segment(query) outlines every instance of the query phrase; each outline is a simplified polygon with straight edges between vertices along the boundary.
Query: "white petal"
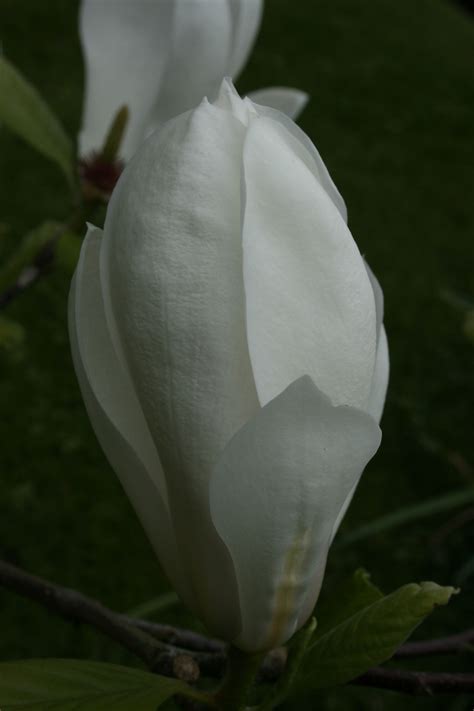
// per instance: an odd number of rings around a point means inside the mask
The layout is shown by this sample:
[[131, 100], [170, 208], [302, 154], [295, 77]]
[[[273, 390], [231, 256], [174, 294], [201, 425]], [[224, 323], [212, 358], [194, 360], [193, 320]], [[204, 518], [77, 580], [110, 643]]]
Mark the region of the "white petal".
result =
[[248, 97], [251, 101], [259, 105], [267, 106], [282, 112], [290, 118], [296, 120], [305, 107], [309, 99], [309, 95], [299, 90], [285, 87], [272, 87], [251, 92]]
[[[101, 257], [106, 291], [105, 303], [116, 324], [137, 392], [166, 473], [173, 521], [176, 527], [181, 556], [187, 561], [187, 572], [206, 609], [202, 614], [214, 629], [224, 624], [229, 615], [215, 576], [232, 577], [232, 566], [216, 536], [209, 514], [208, 485], [211, 469], [227, 441], [258, 408], [246, 338], [241, 246], [240, 171], [244, 126], [229, 113], [203, 102], [199, 109], [170, 122], [148, 140], [125, 171], [115, 191], [108, 211]], [[236, 602], [229, 599], [230, 611]]]
[[309, 377], [303, 377], [294, 383], [242, 428], [227, 446], [211, 480], [211, 513], [217, 529], [231, 552], [237, 573], [242, 617], [242, 632], [234, 642], [244, 649], [252, 651], [271, 648], [284, 643], [306, 620], [317, 598], [324, 571], [333, 524], [349, 491], [356, 484], [365, 465], [379, 447], [380, 430], [371, 417], [353, 408], [332, 406], [328, 398], [316, 388]]
[[[373, 378], [372, 381], [368, 404], [366, 410], [374, 419], [378, 424], [382, 416], [388, 384], [389, 374], [389, 359], [388, 344], [384, 325], [380, 324]], [[350, 505], [355, 492], [355, 486], [347, 498], [336, 521], [333, 529], [332, 540], [335, 536]], [[379, 286], [379, 291], [374, 289], [376, 298], [377, 312], [381, 319], [383, 315], [383, 295]], [[369, 275], [373, 275], [369, 269]], [[382, 302], [379, 300], [382, 295]]]
[[383, 324], [380, 330], [380, 334], [378, 344], [374, 372], [367, 411], [372, 415], [378, 423], [381, 419], [384, 407], [389, 377], [389, 354], [387, 337]]
[[[378, 341], [376, 359], [368, 405], [366, 410], [374, 419], [378, 424], [381, 419], [385, 402], [389, 376], [389, 359], [388, 344], [385, 329], [381, 324], [380, 336]], [[354, 496], [356, 486], [349, 494], [334, 525], [331, 541], [334, 539]]]
[[275, 397], [292, 381], [304, 374], [309, 374], [319, 388], [327, 394], [334, 404], [346, 404], [365, 409], [368, 401], [375, 360], [375, 307], [372, 289], [364, 264], [356, 245], [339, 213], [325, 191], [293, 149], [292, 138], [281, 125], [265, 117], [253, 121], [248, 130], [244, 148], [245, 207], [243, 224], [244, 278], [246, 296], [248, 345], [259, 399], [263, 405]]
[[376, 323], [377, 339], [379, 338], [380, 332], [382, 326], [384, 314], [384, 298], [382, 289], [378, 280], [366, 261], [364, 261], [367, 272], [373, 289], [376, 312]]
[[374, 296], [376, 312], [377, 330], [377, 346], [376, 357], [372, 382], [367, 411], [379, 422], [382, 416], [388, 384], [389, 374], [389, 355], [387, 337], [383, 324], [384, 310], [384, 301], [383, 292], [377, 279], [367, 263], [365, 263], [366, 268], [372, 285]]
[[221, 83], [219, 90], [212, 104], [216, 107], [229, 112], [245, 126], [247, 127], [250, 121], [256, 114], [252, 104], [241, 99], [232, 82], [228, 77], [225, 77]]
[[163, 81], [159, 97], [153, 109], [150, 129], [156, 127], [168, 119], [193, 108], [205, 97], [210, 97], [214, 95], [222, 79], [227, 73], [227, 63], [232, 44], [232, 19], [228, 3], [222, 0], [202, 0], [190, 2], [189, 0], [174, 0], [174, 29], [171, 41], [169, 62]]
[[250, 97], [246, 97], [245, 101], [249, 101], [253, 106], [255, 111], [261, 116], [265, 116], [282, 125], [293, 138], [293, 149], [317, 179], [325, 190], [339, 211], [343, 219], [347, 224], [347, 209], [344, 201], [332, 179], [316, 147], [310, 139], [299, 126], [284, 113], [268, 106], [262, 105], [251, 101]]
[[110, 463], [117, 474], [169, 578], [188, 604], [192, 603], [185, 584], [177, 553], [176, 541], [170, 520], [165, 483], [160, 461], [128, 374], [122, 367], [116, 356], [105, 320], [99, 273], [99, 253], [102, 230], [90, 226], [82, 248], [80, 259], [71, 289], [69, 307], [69, 322], [71, 346], [75, 369], [84, 400], [93, 428]]
[[147, 0], [82, 0], [79, 26], [85, 64], [85, 99], [81, 132], [79, 136], [79, 150], [82, 155], [90, 151], [101, 147], [107, 131], [118, 109], [126, 103], [130, 111], [130, 117], [120, 155], [127, 159], [132, 155], [144, 137], [146, 126], [150, 118], [150, 111], [157, 99], [163, 74], [168, 61], [173, 15], [173, 4], [167, 0], [163, 2], [151, 2]]
[[232, 48], [226, 69], [226, 73], [235, 80], [244, 66], [253, 44], [260, 25], [263, 7], [263, 0], [228, 0], [232, 17]]

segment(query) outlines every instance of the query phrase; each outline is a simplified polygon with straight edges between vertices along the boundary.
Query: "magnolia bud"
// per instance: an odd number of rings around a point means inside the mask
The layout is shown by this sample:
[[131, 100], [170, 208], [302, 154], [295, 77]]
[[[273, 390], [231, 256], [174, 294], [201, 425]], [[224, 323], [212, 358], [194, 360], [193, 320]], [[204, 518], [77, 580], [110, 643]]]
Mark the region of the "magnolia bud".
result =
[[241, 99], [225, 81], [217, 99], [170, 121], [149, 138], [123, 173], [110, 201], [104, 232], [91, 226], [85, 240], [71, 292], [70, 327], [75, 366], [92, 425], [136, 509], [165, 570], [183, 599], [214, 633], [247, 650], [264, 650], [283, 644], [308, 619], [319, 593], [329, 547], [364, 467], [380, 445], [379, 426], [388, 377], [388, 350], [382, 323], [382, 291], [365, 264], [346, 225], [344, 204], [312, 142], [283, 114]]

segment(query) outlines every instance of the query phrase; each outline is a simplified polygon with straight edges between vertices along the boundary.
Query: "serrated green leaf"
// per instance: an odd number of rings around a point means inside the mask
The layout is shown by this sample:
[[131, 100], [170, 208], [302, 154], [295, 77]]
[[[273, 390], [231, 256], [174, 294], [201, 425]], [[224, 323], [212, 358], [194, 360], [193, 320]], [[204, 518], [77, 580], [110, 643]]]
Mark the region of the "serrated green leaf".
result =
[[117, 665], [78, 660], [52, 659], [0, 663], [0, 709], [4, 711], [154, 711], [175, 694], [189, 694], [190, 688], [184, 683], [174, 679], [156, 675], [132, 668]]
[[321, 637], [329, 631], [361, 610], [384, 597], [383, 593], [370, 581], [370, 574], [365, 570], [360, 568], [355, 571], [351, 577], [340, 582], [336, 586], [332, 585], [330, 590], [323, 589], [314, 613], [318, 622], [314, 640]]
[[298, 686], [313, 689], [344, 684], [371, 668], [388, 660], [415, 629], [437, 606], [447, 604], [451, 596], [456, 590], [451, 587], [442, 587], [432, 582], [404, 585], [393, 593], [370, 604], [339, 624], [315, 641], [311, 646], [303, 664]]
[[47, 157], [55, 162], [62, 170], [71, 185], [74, 181], [74, 174], [73, 151], [71, 142], [60, 123], [37, 91], [5, 57], [0, 57], [0, 119], [9, 129]]

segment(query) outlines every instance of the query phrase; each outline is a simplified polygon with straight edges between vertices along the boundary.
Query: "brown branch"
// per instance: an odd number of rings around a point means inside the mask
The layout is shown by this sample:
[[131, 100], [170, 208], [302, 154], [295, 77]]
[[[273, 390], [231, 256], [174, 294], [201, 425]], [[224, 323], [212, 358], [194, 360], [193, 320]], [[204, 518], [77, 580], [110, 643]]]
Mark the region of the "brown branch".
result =
[[394, 658], [400, 659], [417, 657], [436, 656], [440, 655], [457, 654], [465, 652], [474, 651], [474, 628], [465, 631], [461, 633], [443, 638], [413, 642], [408, 642], [401, 646], [394, 656]]
[[[145, 631], [159, 640], [184, 649], [219, 655], [225, 658], [226, 646], [223, 642], [203, 636], [189, 630], [179, 628], [135, 618], [125, 617], [127, 621]], [[474, 627], [458, 634], [436, 639], [405, 643], [398, 649], [393, 658], [401, 659], [466, 653], [474, 651]]]
[[365, 686], [394, 691], [412, 695], [429, 695], [470, 693], [474, 691], [474, 674], [438, 673], [401, 670], [377, 667], [368, 671], [356, 679], [350, 682], [353, 685]]
[[[38, 602], [55, 613], [67, 619], [88, 624], [120, 644], [140, 658], [153, 671], [195, 682], [200, 674], [214, 678], [222, 678], [227, 662], [226, 644], [217, 640], [207, 638], [191, 631], [132, 618], [112, 611], [97, 601], [69, 588], [62, 587], [26, 572], [8, 563], [0, 561], [0, 584], [12, 591]], [[375, 667], [351, 682], [353, 684], [393, 690], [409, 694], [440, 694], [474, 692], [474, 674], [453, 674], [407, 671]], [[473, 629], [463, 633], [442, 639], [404, 644], [396, 654], [398, 658], [460, 652], [470, 648], [473, 638]], [[259, 672], [259, 679], [271, 682], [280, 677], [285, 667], [286, 653], [284, 649], [278, 649], [268, 653]]]
[[26, 572], [4, 561], [0, 561], [0, 583], [8, 589], [28, 598], [40, 603], [55, 613], [69, 620], [89, 624], [120, 644], [139, 657], [150, 667], [155, 665], [163, 651], [167, 651], [167, 647], [150, 635], [132, 625], [122, 616], [115, 613], [98, 602], [74, 590], [56, 585]]
[[124, 615], [123, 619], [146, 632], [162, 642], [190, 650], [211, 653], [220, 653], [225, 654], [226, 650], [226, 644], [219, 640], [206, 637], [190, 630], [164, 624], [156, 623], [141, 619], [130, 617]]

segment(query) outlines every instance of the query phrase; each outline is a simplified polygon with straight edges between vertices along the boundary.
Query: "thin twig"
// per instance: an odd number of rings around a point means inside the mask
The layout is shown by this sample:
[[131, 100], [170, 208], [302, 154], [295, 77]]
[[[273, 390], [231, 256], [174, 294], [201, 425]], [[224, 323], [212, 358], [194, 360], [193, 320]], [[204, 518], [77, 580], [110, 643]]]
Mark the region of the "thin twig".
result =
[[457, 654], [465, 652], [474, 651], [474, 627], [461, 633], [443, 638], [413, 642], [408, 642], [401, 646], [393, 657], [398, 659], [407, 658], [434, 656], [452, 654]]
[[[200, 674], [214, 678], [222, 678], [227, 660], [226, 646], [220, 641], [207, 638], [191, 631], [132, 618], [112, 611], [97, 601], [71, 589], [62, 587], [28, 573], [8, 563], [0, 561], [0, 584], [12, 591], [36, 601], [67, 619], [89, 624], [120, 644], [143, 660], [149, 668], [156, 672], [195, 680]], [[349, 683], [414, 694], [440, 694], [474, 692], [474, 675], [421, 672], [381, 668], [374, 668]], [[398, 658], [462, 652], [470, 649], [474, 635], [473, 629], [463, 633], [442, 639], [404, 644], [396, 654]], [[265, 658], [259, 673], [260, 680], [275, 681], [282, 673], [285, 666], [285, 657], [281, 649], [270, 652]]]
[[67, 619], [88, 624], [103, 632], [108, 637], [116, 641], [143, 660], [149, 666], [153, 666], [163, 651], [167, 651], [167, 647], [150, 635], [128, 623], [122, 616], [115, 613], [98, 602], [72, 589], [58, 586], [43, 579], [32, 575], [8, 563], [0, 561], [0, 583], [5, 587], [23, 596], [40, 603], [57, 614]]
[[429, 695], [470, 693], [474, 691], [474, 674], [465, 674], [410, 671], [377, 667], [370, 670], [351, 682], [351, 684], [395, 691], [412, 695]]
[[190, 650], [214, 653], [220, 653], [225, 654], [226, 650], [226, 645], [222, 641], [206, 637], [190, 630], [140, 619], [123, 615], [122, 618], [131, 624], [141, 629], [162, 642]]
[[[185, 649], [217, 655], [221, 655], [225, 660], [226, 644], [216, 639], [212, 639], [188, 630], [145, 620], [125, 616], [126, 621], [142, 629], [159, 640]], [[394, 658], [401, 659], [419, 657], [437, 656], [451, 654], [457, 654], [474, 651], [474, 627], [458, 634], [436, 639], [405, 643], [395, 653]]]
[[471, 523], [474, 519], [474, 507], [471, 506], [452, 517], [431, 535], [428, 542], [431, 548], [436, 549], [442, 545], [447, 537], [467, 524]]

